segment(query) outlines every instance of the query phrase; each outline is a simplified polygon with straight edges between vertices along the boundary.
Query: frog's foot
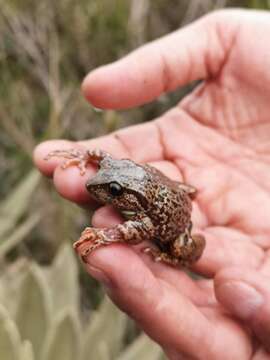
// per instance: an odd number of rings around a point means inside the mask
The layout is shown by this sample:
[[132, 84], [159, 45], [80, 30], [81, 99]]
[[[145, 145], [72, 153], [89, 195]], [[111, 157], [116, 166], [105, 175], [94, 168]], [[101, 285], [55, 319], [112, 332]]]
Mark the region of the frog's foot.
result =
[[205, 237], [199, 234], [191, 235], [187, 232], [183, 232], [171, 245], [171, 254], [176, 258], [177, 258], [179, 263], [184, 266], [188, 267], [197, 261], [201, 256], [205, 247]]
[[78, 241], [73, 244], [73, 247], [76, 251], [81, 257], [84, 262], [86, 262], [86, 257], [92, 252], [100, 247], [121, 241], [121, 237], [119, 237], [117, 230], [113, 228], [105, 229], [101, 229], [97, 228], [87, 227], [82, 233]]
[[153, 257], [156, 262], [163, 262], [174, 266], [179, 265], [186, 267], [188, 267], [196, 262], [201, 256], [205, 247], [205, 239], [203, 235], [198, 234], [190, 236], [188, 232], [183, 232], [170, 246], [170, 250], [168, 253], [154, 248], [148, 247], [143, 250], [143, 252], [148, 253]]
[[62, 163], [61, 167], [66, 170], [66, 168], [74, 165], [78, 167], [81, 175], [84, 175], [86, 171], [87, 164], [90, 163], [97, 163], [106, 157], [111, 156], [105, 152], [97, 149], [91, 150], [69, 149], [65, 150], [55, 150], [49, 153], [45, 158], [45, 160], [48, 160], [53, 157], [63, 158], [66, 160]]
[[99, 229], [88, 227], [82, 232], [80, 239], [73, 244], [73, 247], [76, 251], [81, 257], [84, 262], [86, 262], [86, 257], [93, 251], [104, 245], [108, 245], [111, 241], [106, 237], [104, 229]]
[[147, 247], [143, 249], [143, 252], [152, 256], [155, 262], [162, 262], [175, 266], [180, 263], [178, 259], [173, 257], [166, 253], [154, 248], [150, 247]]
[[85, 151], [77, 149], [70, 149], [68, 150], [55, 150], [49, 153], [45, 158], [45, 160], [48, 160], [54, 157], [60, 158], [64, 158], [65, 160], [61, 165], [62, 169], [66, 169], [67, 168], [74, 165], [78, 167], [81, 175], [84, 175], [86, 171], [86, 167], [89, 160], [87, 155], [87, 151]]
[[86, 243], [91, 243], [95, 241], [97, 237], [96, 230], [95, 228], [87, 227], [81, 234], [80, 238], [73, 244], [73, 248], [77, 251], [80, 246]]
[[193, 260], [194, 262], [198, 260], [201, 256], [203, 252], [206, 245], [206, 241], [204, 236], [200, 234], [194, 234], [190, 236], [193, 242], [195, 250], [194, 251]]

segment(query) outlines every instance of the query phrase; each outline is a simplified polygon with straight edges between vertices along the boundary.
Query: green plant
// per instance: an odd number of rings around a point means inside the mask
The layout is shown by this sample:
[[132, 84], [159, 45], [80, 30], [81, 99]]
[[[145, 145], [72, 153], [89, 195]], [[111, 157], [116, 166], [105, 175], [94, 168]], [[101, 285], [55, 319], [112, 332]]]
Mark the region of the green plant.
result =
[[3, 200], [0, 204], [0, 259], [3, 259], [6, 254], [14, 247], [20, 243], [33, 229], [38, 223], [40, 219], [40, 213], [33, 213], [21, 221], [27, 211], [30, 200], [40, 180], [40, 176], [37, 171], [33, 170], [26, 177], [22, 179], [20, 183], [14, 188], [12, 193]]
[[125, 336], [129, 319], [121, 312], [105, 297], [97, 309], [91, 315], [88, 321], [83, 320], [79, 305], [80, 293], [78, 279], [78, 267], [73, 251], [69, 245], [65, 245], [60, 250], [51, 266], [42, 267], [33, 262], [22, 260], [15, 262], [7, 268], [0, 278], [0, 357], [6, 360], [38, 359], [45, 360], [72, 360], [76, 359], [83, 360], [93, 359], [98, 360], [135, 360], [139, 357], [154, 360], [159, 360], [163, 356], [160, 348], [144, 335], [140, 335], [125, 349]]

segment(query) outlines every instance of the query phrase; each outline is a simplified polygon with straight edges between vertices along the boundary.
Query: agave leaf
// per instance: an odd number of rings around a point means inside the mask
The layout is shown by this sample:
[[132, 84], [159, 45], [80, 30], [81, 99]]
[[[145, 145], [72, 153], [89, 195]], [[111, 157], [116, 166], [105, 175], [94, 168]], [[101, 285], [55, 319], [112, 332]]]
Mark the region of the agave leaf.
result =
[[70, 310], [65, 310], [60, 313], [49, 330], [45, 342], [41, 359], [44, 360], [73, 360], [79, 357], [78, 356], [80, 345], [80, 335], [79, 322], [74, 312]]
[[77, 311], [79, 307], [79, 296], [78, 273], [78, 268], [74, 254], [73, 250], [69, 244], [63, 245], [55, 259], [49, 271], [48, 275], [48, 279], [51, 290], [52, 290], [53, 308], [54, 313], [57, 314], [66, 307], [70, 307]]
[[101, 340], [98, 348], [98, 352], [97, 359], [107, 360], [111, 360], [112, 358], [110, 354], [110, 350], [109, 349], [108, 344], [106, 344], [104, 340]]
[[17, 307], [18, 299], [20, 292], [21, 285], [28, 267], [26, 261], [21, 259], [22, 260], [18, 260], [5, 268], [5, 271], [1, 274], [0, 281], [0, 302], [8, 311], [13, 319], [15, 316], [16, 309]]
[[32, 264], [22, 283], [20, 295], [18, 302], [18, 306], [16, 314], [16, 322], [23, 339], [27, 339], [32, 343], [35, 357], [39, 359], [39, 356], [46, 333], [49, 326], [51, 311], [51, 304], [50, 291], [40, 268], [36, 265]]
[[6, 290], [4, 284], [3, 285], [2, 281], [0, 281], [0, 304], [4, 305], [6, 301]]
[[110, 359], [115, 358], [119, 353], [123, 345], [123, 336], [125, 332], [127, 321], [127, 317], [113, 305], [111, 301], [106, 296], [98, 311], [92, 315], [92, 319], [88, 327], [85, 331], [85, 335], [83, 340], [83, 344], [81, 360], [89, 360], [89, 358], [97, 360], [104, 360], [104, 353], [110, 354]]
[[148, 338], [145, 334], [142, 334], [130, 345], [127, 348], [120, 356], [117, 360], [132, 360], [143, 359], [160, 360], [162, 356], [162, 351], [160, 347], [154, 342]]
[[6, 238], [4, 242], [0, 243], [0, 259], [4, 257], [9, 251], [23, 240], [32, 230], [38, 223], [40, 220], [40, 215], [38, 214], [33, 214], [25, 221], [20, 225], [19, 224], [10, 236]]
[[34, 190], [38, 184], [40, 179], [40, 174], [36, 170], [32, 170], [13, 190], [11, 194], [1, 203], [0, 208], [0, 238], [3, 242], [3, 236], [14, 228], [18, 219], [20, 218], [27, 208], [29, 201], [33, 195]]
[[15, 324], [9, 315], [6, 309], [0, 304], [0, 347], [1, 359], [8, 360], [19, 360], [20, 337], [18, 330]]
[[22, 344], [21, 346], [20, 353], [20, 360], [34, 360], [34, 354], [32, 345], [29, 341], [25, 340]]

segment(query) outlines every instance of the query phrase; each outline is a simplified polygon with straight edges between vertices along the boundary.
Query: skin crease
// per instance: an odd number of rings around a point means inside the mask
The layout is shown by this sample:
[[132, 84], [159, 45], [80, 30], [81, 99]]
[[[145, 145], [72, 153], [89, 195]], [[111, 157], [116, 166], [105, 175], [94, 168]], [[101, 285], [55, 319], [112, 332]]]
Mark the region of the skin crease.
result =
[[[43, 158], [52, 150], [76, 147], [99, 148], [109, 152], [116, 158], [128, 157], [137, 162], [150, 163], [175, 180], [182, 180], [196, 187], [199, 193], [194, 205], [192, 217], [195, 228], [204, 234], [207, 244], [203, 256], [194, 267], [194, 271], [208, 278], [194, 282], [182, 271], [153, 261], [137, 247], [118, 244], [99, 249], [90, 255], [86, 267], [90, 274], [103, 282], [108, 294], [119, 307], [133, 318], [149, 336], [159, 343], [170, 359], [239, 359], [270, 359], [270, 320], [270, 217], [270, 151], [269, 136], [270, 132], [269, 109], [270, 87], [270, 49], [268, 38], [270, 27], [270, 15], [265, 12], [237, 10], [223, 10], [208, 15], [185, 28], [141, 48], [120, 61], [93, 71], [84, 80], [82, 88], [84, 95], [94, 106], [107, 109], [116, 109], [134, 107], [156, 98], [163, 92], [170, 91], [199, 78], [205, 80], [176, 107], [152, 122], [128, 128], [98, 139], [76, 143], [60, 140], [49, 141], [39, 145], [34, 152], [34, 161], [43, 174], [53, 178], [56, 189], [65, 198], [83, 205], [94, 206], [85, 189], [85, 181], [95, 173], [91, 166], [83, 178], [76, 168], [60, 169], [61, 159], [53, 159], [47, 163]], [[110, 207], [102, 207], [95, 212], [93, 223], [94, 227], [111, 226], [122, 221]]]

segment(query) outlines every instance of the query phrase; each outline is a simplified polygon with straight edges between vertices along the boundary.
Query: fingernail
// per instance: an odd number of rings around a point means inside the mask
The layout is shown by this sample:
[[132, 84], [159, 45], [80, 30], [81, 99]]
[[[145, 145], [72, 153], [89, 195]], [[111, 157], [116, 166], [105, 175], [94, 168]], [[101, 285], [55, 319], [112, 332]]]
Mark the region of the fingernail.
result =
[[87, 264], [87, 267], [88, 271], [90, 274], [92, 276], [97, 280], [101, 282], [106, 288], [112, 288], [113, 286], [113, 284], [111, 280], [103, 271], [91, 265]]
[[264, 302], [263, 296], [254, 288], [248, 284], [238, 281], [230, 281], [222, 284], [217, 287], [218, 296], [222, 302], [229, 310], [242, 319], [246, 319], [252, 316]]

